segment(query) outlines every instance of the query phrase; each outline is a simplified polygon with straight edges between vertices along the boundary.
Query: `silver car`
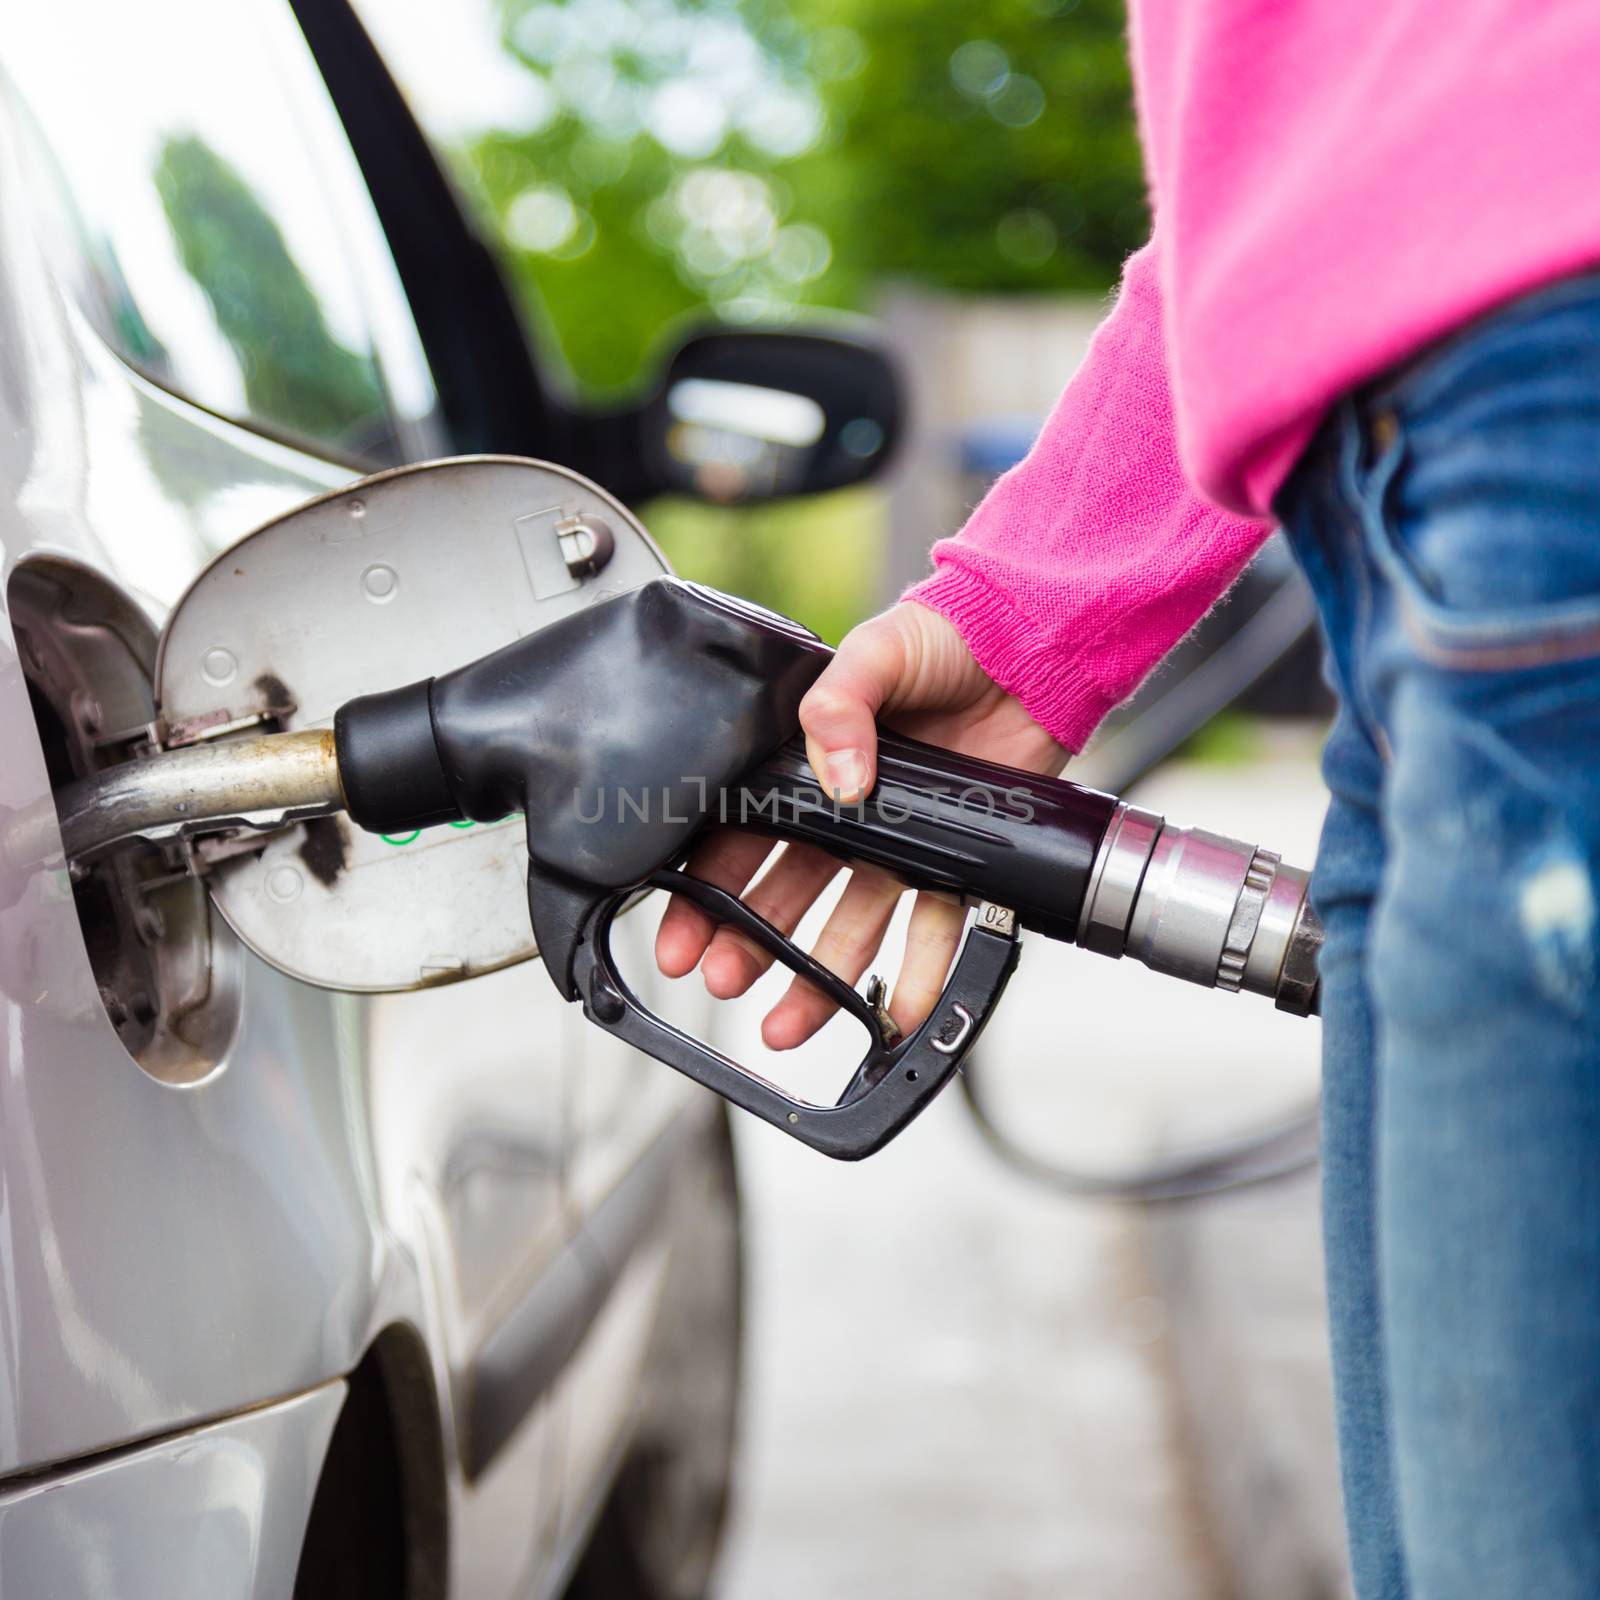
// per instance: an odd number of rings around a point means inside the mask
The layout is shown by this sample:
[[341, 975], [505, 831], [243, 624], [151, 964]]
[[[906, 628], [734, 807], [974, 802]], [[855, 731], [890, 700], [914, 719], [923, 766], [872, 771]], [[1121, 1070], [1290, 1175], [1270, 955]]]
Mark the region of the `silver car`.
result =
[[[260, 960], [218, 912], [206, 884], [262, 839], [145, 845], [84, 867], [0, 849], [0, 1593], [4, 1600], [261, 1600], [268, 1596], [694, 1596], [705, 1591], [730, 1478], [739, 1356], [739, 1212], [725, 1116], [699, 1090], [587, 1028], [534, 962], [454, 983], [365, 996], [310, 986]], [[684, 346], [660, 391], [630, 411], [586, 416], [543, 386], [500, 278], [347, 8], [272, 0], [25, 7], [0, 44], [0, 841], [45, 814], [61, 785], [163, 746], [282, 726], [296, 708], [288, 687], [262, 678], [238, 686], [228, 721], [178, 726], [157, 700], [156, 659], [171, 608], [252, 529], [364, 471], [465, 451], [540, 456], [592, 474], [627, 501], [664, 488], [797, 492], [863, 476], [893, 434], [893, 379], [871, 350], [787, 333], [709, 336]], [[815, 391], [818, 427], [801, 440], [738, 438], [738, 422], [674, 421], [672, 398], [739, 384]], [[302, 586], [240, 593], [239, 615], [266, 606], [298, 619], [330, 660], [340, 649], [339, 605], [309, 574]], [[432, 905], [467, 891], [437, 872], [384, 904], [393, 945], [419, 940]], [[833, 396], [874, 415], [868, 449], [834, 452]], [[463, 530], [439, 529], [438, 572], [463, 560]], [[229, 682], [228, 650], [198, 658], [208, 682]], [[293, 846], [315, 876], [318, 845], [309, 833]]]

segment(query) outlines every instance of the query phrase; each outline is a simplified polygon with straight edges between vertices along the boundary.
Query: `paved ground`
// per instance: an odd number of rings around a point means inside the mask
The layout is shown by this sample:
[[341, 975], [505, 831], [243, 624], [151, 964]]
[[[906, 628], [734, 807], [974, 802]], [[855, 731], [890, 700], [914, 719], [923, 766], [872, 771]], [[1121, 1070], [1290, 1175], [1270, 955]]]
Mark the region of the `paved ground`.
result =
[[[750, 1211], [750, 1366], [742, 1490], [721, 1584], [721, 1600], [1138, 1598], [1145, 1600], [1297, 1599], [1338, 1593], [1335, 1504], [1318, 1297], [1312, 1181], [1156, 1216], [1049, 1194], [996, 1163], [951, 1092], [900, 1142], [860, 1167], [837, 1166], [742, 1118], [741, 1153]], [[1035, 943], [985, 1045], [1019, 1129], [1045, 1149], [1096, 1170], [1277, 1118], [1314, 1092], [1315, 1026], [1280, 1017], [1262, 1003], [1188, 990], [1134, 968]], [[1303, 741], [1236, 768], [1172, 766], [1140, 798], [1175, 818], [1259, 838], [1292, 859], [1309, 860], [1322, 801]], [[829, 1083], [842, 1039], [784, 1067], [795, 1085]], [[745, 1006], [726, 1042], [747, 1033], [758, 1006]]]

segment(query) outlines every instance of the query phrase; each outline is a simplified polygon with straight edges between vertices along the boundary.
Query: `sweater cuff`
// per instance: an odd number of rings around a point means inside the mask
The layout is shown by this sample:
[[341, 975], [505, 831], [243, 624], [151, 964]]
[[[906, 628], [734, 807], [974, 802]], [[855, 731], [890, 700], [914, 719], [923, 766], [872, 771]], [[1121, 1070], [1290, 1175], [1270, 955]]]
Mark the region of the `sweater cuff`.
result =
[[986, 674], [1020, 701], [1026, 711], [1063, 747], [1077, 754], [1120, 697], [1106, 690], [1081, 662], [1063, 654], [1059, 647], [1046, 639], [1038, 623], [1018, 611], [1006, 595], [958, 565], [942, 564], [934, 574], [908, 589], [902, 597], [938, 612], [953, 624]]

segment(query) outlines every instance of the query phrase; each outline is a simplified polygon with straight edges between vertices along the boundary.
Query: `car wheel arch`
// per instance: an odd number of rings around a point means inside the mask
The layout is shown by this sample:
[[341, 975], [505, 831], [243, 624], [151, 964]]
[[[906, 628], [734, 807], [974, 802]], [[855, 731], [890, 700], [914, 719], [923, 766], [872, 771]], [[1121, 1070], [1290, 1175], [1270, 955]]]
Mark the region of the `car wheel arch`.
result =
[[420, 1331], [409, 1322], [395, 1322], [379, 1332], [347, 1379], [347, 1396], [324, 1459], [310, 1514], [293, 1592], [294, 1600], [395, 1600], [444, 1600], [448, 1592], [449, 1520], [443, 1424], [427, 1345]]

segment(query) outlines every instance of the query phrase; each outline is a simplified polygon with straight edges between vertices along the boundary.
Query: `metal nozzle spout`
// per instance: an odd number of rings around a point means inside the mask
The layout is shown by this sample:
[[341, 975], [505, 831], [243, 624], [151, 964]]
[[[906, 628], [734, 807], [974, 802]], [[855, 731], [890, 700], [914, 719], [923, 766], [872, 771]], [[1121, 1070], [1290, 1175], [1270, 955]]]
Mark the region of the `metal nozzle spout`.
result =
[[1283, 864], [1275, 853], [1203, 830], [1175, 827], [1154, 814], [1119, 803], [1100, 848], [1079, 922], [1078, 944], [1115, 957], [1129, 955], [1154, 970], [1205, 986], [1269, 995], [1281, 1010], [1307, 1016], [1318, 1009], [1317, 959], [1323, 929], [1308, 901], [1309, 873]]
[[223, 741], [159, 753], [68, 784], [55, 796], [62, 842], [67, 859], [87, 862], [135, 838], [153, 842], [234, 828], [270, 829], [344, 808], [332, 730], [316, 730]]

